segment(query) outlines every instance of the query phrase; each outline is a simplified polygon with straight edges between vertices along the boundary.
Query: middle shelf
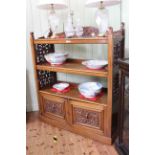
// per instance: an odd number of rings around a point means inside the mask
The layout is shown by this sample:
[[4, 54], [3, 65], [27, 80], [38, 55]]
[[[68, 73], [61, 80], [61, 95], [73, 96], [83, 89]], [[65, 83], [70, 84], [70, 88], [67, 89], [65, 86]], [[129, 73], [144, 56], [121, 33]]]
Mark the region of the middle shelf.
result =
[[37, 71], [38, 70], [45, 70], [55, 72], [60, 72], [65, 73], [76, 74], [83, 75], [92, 76], [103, 77], [107, 78], [108, 76], [108, 70], [106, 66], [105, 68], [98, 70], [92, 70], [87, 68], [83, 65], [81, 64], [82, 60], [76, 59], [68, 59], [63, 65], [55, 66], [50, 65], [49, 63], [39, 64], [36, 66]]

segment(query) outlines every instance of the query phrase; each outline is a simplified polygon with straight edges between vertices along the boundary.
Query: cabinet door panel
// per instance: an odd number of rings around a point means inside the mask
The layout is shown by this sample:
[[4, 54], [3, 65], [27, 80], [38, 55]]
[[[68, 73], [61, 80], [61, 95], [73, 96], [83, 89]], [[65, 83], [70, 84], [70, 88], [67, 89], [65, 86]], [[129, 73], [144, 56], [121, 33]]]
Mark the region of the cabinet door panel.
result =
[[74, 123], [83, 124], [81, 125], [86, 125], [99, 128], [99, 114], [100, 116], [99, 112], [87, 110], [88, 109], [83, 109], [78, 107], [74, 107], [73, 109], [74, 117]]
[[43, 114], [48, 116], [51, 117], [56, 116], [54, 117], [64, 118], [65, 116], [65, 104], [66, 100], [65, 99], [53, 96], [44, 94], [42, 94], [41, 97], [41, 102], [43, 113]]
[[73, 125], [84, 127], [86, 127], [94, 129], [101, 130], [103, 131], [104, 125], [104, 107], [100, 107], [100, 106], [98, 107], [94, 105], [91, 106], [86, 103], [82, 102], [74, 101], [73, 100], [69, 102], [72, 106], [71, 105], [72, 109], [71, 107], [72, 115], [72, 121]]

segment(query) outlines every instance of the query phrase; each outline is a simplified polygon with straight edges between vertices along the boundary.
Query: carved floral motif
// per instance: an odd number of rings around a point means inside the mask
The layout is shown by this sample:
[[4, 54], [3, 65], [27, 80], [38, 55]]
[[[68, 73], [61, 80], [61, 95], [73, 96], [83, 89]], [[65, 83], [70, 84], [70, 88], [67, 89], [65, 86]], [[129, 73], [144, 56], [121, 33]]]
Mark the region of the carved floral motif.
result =
[[74, 119], [75, 123], [80, 123], [89, 125], [97, 127], [99, 127], [99, 113], [97, 112], [87, 110], [79, 108], [74, 108], [75, 117], [74, 115], [75, 121]]
[[50, 101], [46, 99], [45, 102], [45, 112], [47, 112], [63, 117], [64, 115], [63, 107], [65, 105], [62, 103], [57, 102], [53, 101]]
[[56, 82], [56, 77], [55, 73], [47, 71], [43, 71], [39, 70], [37, 71], [38, 77], [39, 87], [42, 88], [50, 87], [50, 86]]

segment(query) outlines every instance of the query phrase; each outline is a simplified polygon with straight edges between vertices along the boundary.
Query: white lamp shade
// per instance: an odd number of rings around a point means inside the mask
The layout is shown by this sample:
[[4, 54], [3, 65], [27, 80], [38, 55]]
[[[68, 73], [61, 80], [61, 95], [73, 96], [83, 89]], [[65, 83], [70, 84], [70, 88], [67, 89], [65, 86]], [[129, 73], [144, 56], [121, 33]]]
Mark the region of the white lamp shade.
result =
[[50, 11], [51, 7], [51, 6], [53, 3], [54, 9], [63, 9], [67, 8], [67, 4], [65, 0], [39, 0], [39, 2], [37, 6], [39, 7], [37, 8], [44, 9], [49, 9]]
[[87, 0], [86, 4], [84, 4], [88, 7], [99, 7], [101, 3], [102, 2], [103, 2], [103, 6], [108, 6], [115, 5], [120, 3], [120, 0]]

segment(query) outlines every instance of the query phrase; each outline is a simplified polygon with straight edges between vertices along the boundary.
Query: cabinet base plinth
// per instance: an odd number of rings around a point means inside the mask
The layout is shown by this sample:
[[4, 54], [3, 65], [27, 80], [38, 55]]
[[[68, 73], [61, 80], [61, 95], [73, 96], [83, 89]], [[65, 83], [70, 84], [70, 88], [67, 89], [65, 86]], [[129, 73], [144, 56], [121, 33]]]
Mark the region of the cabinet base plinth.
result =
[[89, 138], [102, 143], [105, 144], [111, 145], [112, 143], [112, 138], [110, 138], [103, 135], [105, 134], [100, 135], [102, 134], [97, 134], [93, 132], [89, 132], [85, 130], [73, 128], [75, 127], [70, 125], [65, 121], [63, 120], [58, 121], [54, 119], [50, 118], [40, 114], [40, 119], [46, 123], [47, 123], [53, 126], [66, 130], [72, 132], [76, 134], [78, 134], [85, 137]]

